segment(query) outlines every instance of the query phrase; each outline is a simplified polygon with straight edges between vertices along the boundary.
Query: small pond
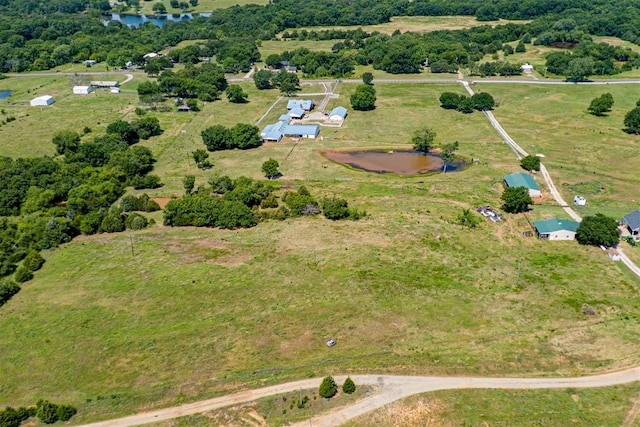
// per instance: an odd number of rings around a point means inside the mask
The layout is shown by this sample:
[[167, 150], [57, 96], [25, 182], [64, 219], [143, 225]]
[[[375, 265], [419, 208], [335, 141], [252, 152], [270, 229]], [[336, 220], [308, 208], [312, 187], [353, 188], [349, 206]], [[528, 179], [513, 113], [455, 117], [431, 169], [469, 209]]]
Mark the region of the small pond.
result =
[[189, 13], [176, 14], [172, 14], [153, 16], [140, 15], [118, 14], [104, 15], [108, 19], [103, 20], [104, 25], [108, 25], [109, 21], [117, 21], [130, 27], [137, 27], [146, 22], [149, 22], [160, 27], [164, 26], [165, 22], [171, 21], [176, 22], [192, 20], [196, 17], [206, 17], [210, 16], [210, 13], [193, 14]]
[[7, 98], [12, 95], [13, 92], [12, 91], [0, 90], [0, 100]]
[[[426, 154], [418, 151], [404, 151], [374, 150], [372, 151], [327, 151], [323, 153], [325, 157], [335, 162], [348, 165], [354, 168], [377, 173], [391, 173], [401, 175], [416, 175], [434, 172], [443, 171], [444, 162], [439, 155], [431, 153]], [[459, 158], [446, 166], [446, 172], [453, 172], [462, 170], [467, 164]]]

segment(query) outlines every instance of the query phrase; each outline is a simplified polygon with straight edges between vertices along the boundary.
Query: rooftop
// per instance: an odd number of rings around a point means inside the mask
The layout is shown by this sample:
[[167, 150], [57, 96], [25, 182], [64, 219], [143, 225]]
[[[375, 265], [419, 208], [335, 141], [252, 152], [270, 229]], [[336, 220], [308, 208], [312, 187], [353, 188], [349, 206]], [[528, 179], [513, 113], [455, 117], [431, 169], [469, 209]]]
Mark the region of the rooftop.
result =
[[625, 223], [633, 230], [635, 230], [640, 229], [640, 210], [636, 210], [628, 214], [623, 217]]
[[345, 118], [347, 114], [347, 110], [345, 107], [339, 106], [337, 107], [335, 107], [329, 114], [329, 116], [337, 115], [343, 118], [344, 119]]
[[506, 183], [508, 187], [524, 187], [530, 189], [536, 190], [540, 190], [540, 188], [529, 174], [519, 172], [509, 175], [505, 175], [503, 178]]
[[312, 109], [314, 105], [314, 104], [312, 100], [292, 99], [294, 100], [289, 100], [287, 103], [287, 109], [290, 110], [297, 107], [307, 111]]
[[574, 221], [555, 218], [554, 219], [535, 221], [533, 223], [536, 230], [541, 234], [547, 234], [553, 232], [564, 230], [576, 232], [579, 225], [579, 223]]

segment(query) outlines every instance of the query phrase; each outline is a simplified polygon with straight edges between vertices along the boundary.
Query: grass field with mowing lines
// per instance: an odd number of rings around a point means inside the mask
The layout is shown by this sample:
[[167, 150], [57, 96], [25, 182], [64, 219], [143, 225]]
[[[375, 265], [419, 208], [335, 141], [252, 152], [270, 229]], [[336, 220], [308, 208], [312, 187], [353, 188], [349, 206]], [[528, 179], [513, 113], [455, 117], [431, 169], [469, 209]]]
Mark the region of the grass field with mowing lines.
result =
[[345, 424], [345, 427], [352, 427], [364, 425], [374, 425], [382, 427], [399, 426], [416, 427], [428, 425], [450, 426], [471, 425], [507, 425], [511, 426], [556, 425], [589, 426], [598, 425], [617, 426], [622, 425], [640, 391], [640, 387], [636, 384], [622, 386], [594, 389], [579, 389], [528, 391], [494, 390], [462, 390], [435, 392], [405, 399], [365, 415]]

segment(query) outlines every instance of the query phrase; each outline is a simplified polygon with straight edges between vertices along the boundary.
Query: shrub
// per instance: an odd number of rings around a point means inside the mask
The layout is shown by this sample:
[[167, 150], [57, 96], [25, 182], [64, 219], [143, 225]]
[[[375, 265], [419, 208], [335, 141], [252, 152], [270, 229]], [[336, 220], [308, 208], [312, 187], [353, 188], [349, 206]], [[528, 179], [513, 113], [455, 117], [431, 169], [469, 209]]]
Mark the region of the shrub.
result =
[[273, 193], [271, 194], [261, 201], [260, 206], [262, 209], [277, 208], [278, 206], [278, 202], [276, 197]]
[[349, 213], [348, 203], [345, 199], [335, 198], [325, 198], [322, 202], [322, 209], [324, 216], [328, 219], [333, 220], [337, 220], [344, 219], [349, 217]]
[[335, 381], [331, 375], [327, 375], [323, 380], [319, 388], [319, 395], [324, 398], [332, 398], [336, 394], [338, 389]]
[[347, 378], [343, 384], [342, 388], [343, 392], [347, 394], [351, 394], [355, 392], [356, 388], [356, 386], [352, 379], [348, 376]]
[[319, 213], [317, 203], [313, 197], [309, 193], [303, 185], [298, 192], [289, 191], [284, 194], [282, 200], [290, 210], [293, 217], [310, 214], [315, 214]]
[[522, 159], [520, 163], [522, 168], [529, 171], [533, 170], [538, 171], [540, 170], [540, 158], [536, 156], [530, 155], [528, 155]]
[[120, 232], [125, 230], [125, 225], [121, 215], [119, 214], [108, 214], [103, 219], [100, 227], [100, 231], [108, 233]]
[[13, 295], [17, 294], [20, 290], [20, 286], [13, 281], [9, 279], [4, 279], [0, 284], [0, 306], [7, 302]]
[[22, 265], [31, 271], [36, 271], [41, 268], [45, 261], [39, 252], [34, 250], [30, 250], [24, 260]]
[[14, 280], [19, 283], [23, 283], [28, 281], [32, 279], [34, 275], [33, 276], [33, 272], [24, 266], [20, 266], [16, 271], [14, 275]]
[[58, 406], [46, 400], [39, 400], [36, 406], [37, 410], [36, 414], [40, 421], [46, 424], [50, 424], [55, 423], [58, 419]]
[[68, 405], [62, 404], [58, 406], [57, 411], [57, 416], [59, 420], [65, 422], [72, 418], [77, 412], [76, 408], [70, 405]]
[[22, 421], [19, 416], [17, 411], [11, 407], [6, 407], [6, 409], [0, 411], [0, 426], [5, 427], [18, 427]]
[[137, 213], [132, 213], [126, 216], [125, 223], [125, 228], [133, 230], [141, 230], [147, 227], [148, 223], [147, 219], [143, 216]]

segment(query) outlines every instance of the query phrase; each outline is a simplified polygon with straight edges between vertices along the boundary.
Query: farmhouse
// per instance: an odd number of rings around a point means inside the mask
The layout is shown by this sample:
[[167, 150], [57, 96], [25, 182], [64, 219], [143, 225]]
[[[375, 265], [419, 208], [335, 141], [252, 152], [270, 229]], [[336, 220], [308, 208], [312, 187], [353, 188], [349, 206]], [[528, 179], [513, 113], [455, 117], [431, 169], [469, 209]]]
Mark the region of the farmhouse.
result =
[[120, 86], [118, 81], [93, 81], [89, 84], [95, 88], [109, 88], [116, 87]]
[[306, 111], [299, 107], [295, 107], [291, 109], [288, 114], [291, 118], [300, 119], [304, 117], [305, 112]]
[[314, 108], [315, 104], [312, 100], [289, 100], [287, 104], [287, 110], [291, 110], [295, 108], [300, 108], [305, 111], [310, 111]]
[[92, 92], [93, 92], [93, 87], [89, 85], [90, 86], [74, 86], [73, 89], [73, 94], [83, 95], [87, 95]]
[[343, 122], [347, 115], [347, 110], [345, 107], [339, 106], [337, 107], [336, 107], [329, 113], [329, 117], [330, 121], [337, 122]]
[[640, 241], [640, 210], [636, 210], [628, 214], [623, 217], [623, 223], [628, 229], [635, 241]]
[[527, 188], [531, 197], [541, 197], [542, 194], [540, 188], [529, 174], [520, 172], [515, 174], [505, 175], [503, 178], [506, 187], [523, 187]]
[[45, 95], [43, 96], [37, 97], [31, 100], [30, 103], [31, 106], [48, 106], [54, 103], [54, 99], [53, 96], [49, 95]]
[[533, 224], [539, 239], [548, 240], [574, 240], [579, 223], [574, 221], [552, 218], [554, 219], [535, 221]]
[[320, 129], [319, 125], [303, 125], [297, 124], [291, 125], [284, 121], [279, 121], [279, 122], [265, 126], [261, 133], [261, 137], [264, 142], [279, 142], [284, 136], [314, 139], [318, 136]]

